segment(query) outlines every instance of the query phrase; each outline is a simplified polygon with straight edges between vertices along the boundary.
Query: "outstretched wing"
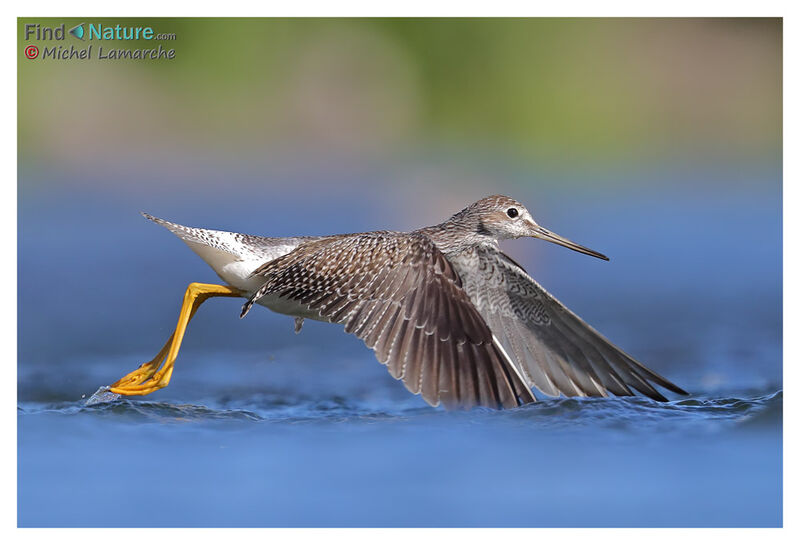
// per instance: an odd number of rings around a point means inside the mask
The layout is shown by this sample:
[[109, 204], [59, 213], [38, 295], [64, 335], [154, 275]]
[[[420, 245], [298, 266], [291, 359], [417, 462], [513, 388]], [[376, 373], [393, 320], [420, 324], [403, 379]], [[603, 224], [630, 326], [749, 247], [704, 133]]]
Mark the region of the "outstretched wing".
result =
[[546, 291], [510, 258], [498, 250], [486, 247], [471, 249], [457, 256], [450, 256], [450, 260], [461, 276], [465, 290], [501, 345], [512, 358], [529, 385], [550, 396], [607, 396], [609, 392], [621, 396], [633, 395], [632, 388], [656, 400], [667, 401], [649, 382], [681, 394], [687, 394], [682, 389], [645, 367], [615, 346]]
[[345, 331], [360, 337], [395, 378], [402, 379], [409, 390], [435, 406], [441, 402], [448, 407], [514, 407], [533, 400], [532, 394], [498, 346], [494, 344], [491, 331], [462, 288], [460, 278], [449, 262], [428, 237], [421, 234], [376, 232], [363, 234], [335, 236], [301, 245], [292, 252], [260, 267], [253, 274], [265, 277], [265, 283], [243, 307], [242, 316], [246, 314], [252, 304], [263, 297], [278, 297], [299, 303], [328, 321], [344, 324]]

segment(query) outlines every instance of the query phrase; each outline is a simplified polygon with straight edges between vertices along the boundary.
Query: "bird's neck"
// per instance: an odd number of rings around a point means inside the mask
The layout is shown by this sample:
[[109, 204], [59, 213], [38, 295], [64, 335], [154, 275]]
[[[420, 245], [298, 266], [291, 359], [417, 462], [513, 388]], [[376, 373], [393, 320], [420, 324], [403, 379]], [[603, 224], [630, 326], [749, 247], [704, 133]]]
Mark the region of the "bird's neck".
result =
[[459, 217], [455, 217], [443, 223], [417, 230], [421, 233], [429, 237], [434, 243], [445, 255], [459, 253], [469, 248], [480, 246], [488, 246], [498, 249], [498, 240], [488, 232], [484, 226], [478, 223], [462, 221]]

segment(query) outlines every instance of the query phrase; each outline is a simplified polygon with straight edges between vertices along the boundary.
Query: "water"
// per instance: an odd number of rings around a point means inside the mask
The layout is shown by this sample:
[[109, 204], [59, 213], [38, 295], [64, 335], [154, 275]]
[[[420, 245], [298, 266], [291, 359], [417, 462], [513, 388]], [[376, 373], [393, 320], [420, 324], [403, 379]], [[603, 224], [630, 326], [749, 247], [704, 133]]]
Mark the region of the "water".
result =
[[[354, 230], [371, 224], [373, 209], [343, 198], [343, 213], [333, 219], [324, 205], [305, 218], [294, 218], [267, 201], [259, 214], [243, 216], [224, 204], [161, 200], [156, 208], [148, 195], [21, 193], [18, 398], [18, 524], [24, 526], [782, 526], [782, 378], [779, 196], [771, 192], [706, 192], [685, 199], [685, 188], [660, 189], [617, 198], [575, 197], [553, 189], [538, 198], [549, 203], [547, 227], [613, 256], [609, 264], [525, 240], [505, 246], [549, 289], [610, 338], [693, 395], [661, 404], [647, 399], [551, 399], [510, 411], [476, 410], [450, 413], [429, 407], [390, 377], [358, 340], [331, 325], [310, 323], [295, 337], [291, 319], [261, 310], [239, 321], [237, 300], [213, 300], [206, 304], [191, 325], [170, 386], [150, 396], [85, 405], [92, 393], [152, 357], [173, 328], [183, 288], [189, 281], [213, 281], [213, 276], [177, 239], [136, 217], [139, 208], [186, 222], [200, 209], [209, 213], [198, 223], [265, 233], [273, 219], [282, 234]], [[746, 208], [749, 229], [736, 229]], [[506, 191], [531, 202], [519, 188]], [[351, 225], [326, 227], [329, 220]]]
[[272, 392], [199, 403], [125, 400], [86, 407], [80, 402], [21, 405], [20, 415], [20, 471], [20, 524], [54, 526], [615, 526], [780, 526], [780, 431], [781, 393], [723, 398], [699, 396], [663, 404], [642, 399], [583, 400], [569, 399], [551, 400], [505, 412], [479, 410], [451, 414], [406, 402], [378, 403], [373, 397], [333, 396], [317, 399]]

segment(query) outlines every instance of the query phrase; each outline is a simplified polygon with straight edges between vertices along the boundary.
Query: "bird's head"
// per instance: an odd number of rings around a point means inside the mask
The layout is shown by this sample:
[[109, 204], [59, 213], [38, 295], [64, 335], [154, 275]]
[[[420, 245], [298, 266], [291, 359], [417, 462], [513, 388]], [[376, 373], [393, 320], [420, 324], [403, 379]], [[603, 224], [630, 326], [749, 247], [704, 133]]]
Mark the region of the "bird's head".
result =
[[493, 195], [482, 199], [474, 203], [455, 215], [452, 219], [468, 225], [470, 229], [474, 229], [475, 234], [487, 236], [497, 240], [514, 239], [524, 237], [534, 237], [561, 245], [575, 251], [605, 260], [609, 260], [605, 255], [575, 243], [542, 227], [537, 223], [524, 205], [512, 198], [500, 195]]

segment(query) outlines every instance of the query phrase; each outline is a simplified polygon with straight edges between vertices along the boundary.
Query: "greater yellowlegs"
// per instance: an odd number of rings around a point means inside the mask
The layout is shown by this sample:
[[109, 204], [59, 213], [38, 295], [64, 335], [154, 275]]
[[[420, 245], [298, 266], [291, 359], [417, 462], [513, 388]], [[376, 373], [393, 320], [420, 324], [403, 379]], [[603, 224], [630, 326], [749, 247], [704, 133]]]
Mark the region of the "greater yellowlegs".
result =
[[111, 385], [111, 392], [124, 395], [145, 395], [168, 385], [186, 327], [200, 305], [210, 297], [246, 297], [241, 314], [243, 318], [255, 303], [295, 318], [295, 330], [299, 332], [305, 318], [344, 325], [344, 330], [361, 338], [396, 379], [402, 379], [407, 389], [432, 405], [444, 404], [447, 408], [478, 406], [508, 408], [536, 400], [531, 387], [548, 396], [631, 396], [635, 390], [657, 401], [667, 400], [650, 382], [683, 395], [685, 391], [628, 356], [545, 291], [521, 266], [500, 250], [497, 241], [523, 237], [539, 238], [606, 261], [607, 257], [540, 227], [522, 204], [506, 196], [490, 196], [474, 203], [441, 224], [406, 233], [386, 231], [316, 237], [271, 238], [183, 226], [144, 214], [147, 218], [169, 229], [211, 266], [227, 285], [192, 283], [187, 287], [176, 330], [155, 358]]

